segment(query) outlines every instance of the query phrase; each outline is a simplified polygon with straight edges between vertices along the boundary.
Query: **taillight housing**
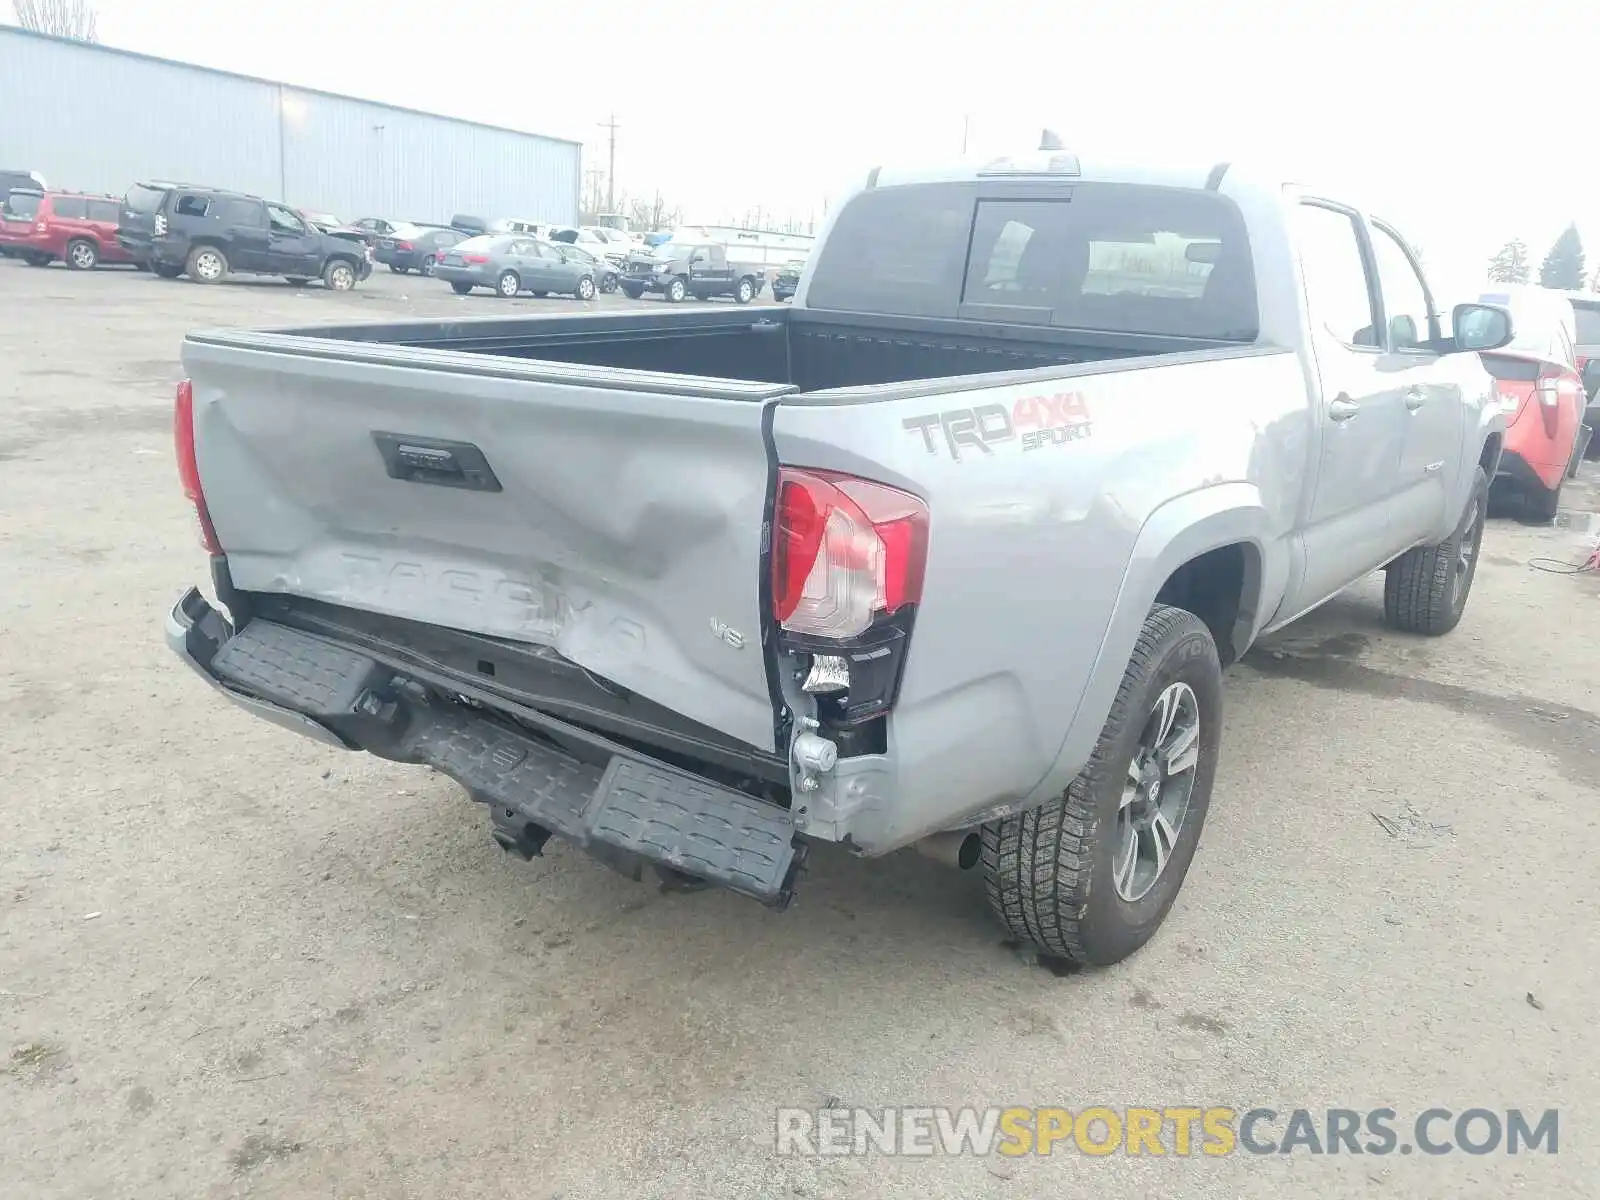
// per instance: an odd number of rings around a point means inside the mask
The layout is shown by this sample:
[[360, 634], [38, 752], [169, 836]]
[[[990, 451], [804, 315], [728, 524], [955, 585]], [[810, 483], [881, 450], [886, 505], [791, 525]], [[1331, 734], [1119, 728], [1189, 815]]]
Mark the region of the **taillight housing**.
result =
[[155, 236], [163, 236], [167, 233], [168, 225], [167, 219], [164, 215], [156, 214], [153, 220], [153, 232]]
[[1541, 369], [1536, 386], [1536, 394], [1540, 404], [1548, 408], [1558, 408], [1565, 401], [1578, 402], [1581, 394], [1581, 384], [1576, 376], [1553, 365], [1546, 365]]
[[824, 674], [836, 680], [841, 660], [848, 671], [848, 682], [834, 703], [841, 723], [856, 723], [887, 712], [896, 698], [913, 617], [922, 596], [930, 515], [922, 499], [898, 489], [837, 472], [782, 467], [778, 478], [770, 559], [772, 609], [782, 653], [811, 655]]
[[395, 246], [397, 250], [409, 252], [414, 250], [414, 245], [408, 241], [398, 241]]
[[465, 263], [476, 265], [486, 265], [489, 260], [487, 255], [467, 254], [461, 256]]
[[218, 555], [223, 553], [210, 517], [199, 475], [194, 429], [193, 390], [191, 381], [185, 378], [177, 387], [174, 409], [174, 436], [175, 452], [181, 484], [185, 495], [194, 507], [199, 525], [202, 545], [210, 554]]

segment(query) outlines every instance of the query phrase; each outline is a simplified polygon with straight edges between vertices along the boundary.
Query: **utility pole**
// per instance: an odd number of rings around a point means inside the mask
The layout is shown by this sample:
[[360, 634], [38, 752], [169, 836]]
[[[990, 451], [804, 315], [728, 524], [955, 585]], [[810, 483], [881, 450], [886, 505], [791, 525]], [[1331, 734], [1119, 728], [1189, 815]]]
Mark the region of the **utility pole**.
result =
[[608, 211], [615, 212], [615, 167], [617, 122], [613, 111], [607, 122], [599, 123], [599, 127], [607, 130], [609, 135], [609, 164], [607, 182], [607, 205]]
[[968, 152], [968, 146], [970, 127], [970, 114], [963, 116], [962, 155], [965, 156]]

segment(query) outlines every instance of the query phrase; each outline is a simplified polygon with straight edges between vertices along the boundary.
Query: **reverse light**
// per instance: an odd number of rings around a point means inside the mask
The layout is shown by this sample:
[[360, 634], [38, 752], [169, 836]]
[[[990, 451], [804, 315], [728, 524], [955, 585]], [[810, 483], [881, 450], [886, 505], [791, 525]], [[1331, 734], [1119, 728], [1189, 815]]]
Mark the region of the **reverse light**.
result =
[[200, 529], [201, 543], [210, 554], [217, 555], [223, 552], [208, 511], [199, 475], [195, 443], [192, 382], [186, 378], [178, 384], [174, 408], [174, 434], [175, 452], [181, 484], [185, 495], [194, 506]]
[[921, 600], [928, 527], [928, 509], [922, 500], [906, 492], [839, 473], [783, 468], [779, 474], [772, 562], [774, 616], [785, 631], [828, 639], [849, 639], [866, 633], [877, 619]]

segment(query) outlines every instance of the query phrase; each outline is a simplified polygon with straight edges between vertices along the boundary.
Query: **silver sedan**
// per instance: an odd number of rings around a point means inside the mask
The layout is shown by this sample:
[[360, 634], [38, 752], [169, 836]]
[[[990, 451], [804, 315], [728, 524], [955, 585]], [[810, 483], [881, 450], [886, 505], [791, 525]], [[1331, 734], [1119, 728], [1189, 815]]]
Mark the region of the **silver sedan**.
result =
[[458, 294], [466, 295], [475, 288], [488, 288], [509, 299], [525, 291], [539, 297], [552, 293], [569, 294], [583, 301], [593, 300], [599, 286], [599, 271], [595, 264], [566, 253], [566, 247], [519, 235], [489, 235], [470, 238], [449, 248], [436, 264], [435, 276], [449, 283]]

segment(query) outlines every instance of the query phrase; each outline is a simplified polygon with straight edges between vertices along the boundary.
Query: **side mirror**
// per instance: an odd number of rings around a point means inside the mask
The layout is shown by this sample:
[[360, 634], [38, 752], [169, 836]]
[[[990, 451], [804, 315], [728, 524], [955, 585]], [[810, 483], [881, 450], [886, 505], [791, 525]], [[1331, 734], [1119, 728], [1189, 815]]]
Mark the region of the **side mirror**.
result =
[[1513, 327], [1509, 312], [1502, 308], [1481, 304], [1468, 303], [1456, 305], [1452, 311], [1452, 325], [1456, 347], [1459, 351], [1490, 351], [1507, 345], [1513, 338]]

